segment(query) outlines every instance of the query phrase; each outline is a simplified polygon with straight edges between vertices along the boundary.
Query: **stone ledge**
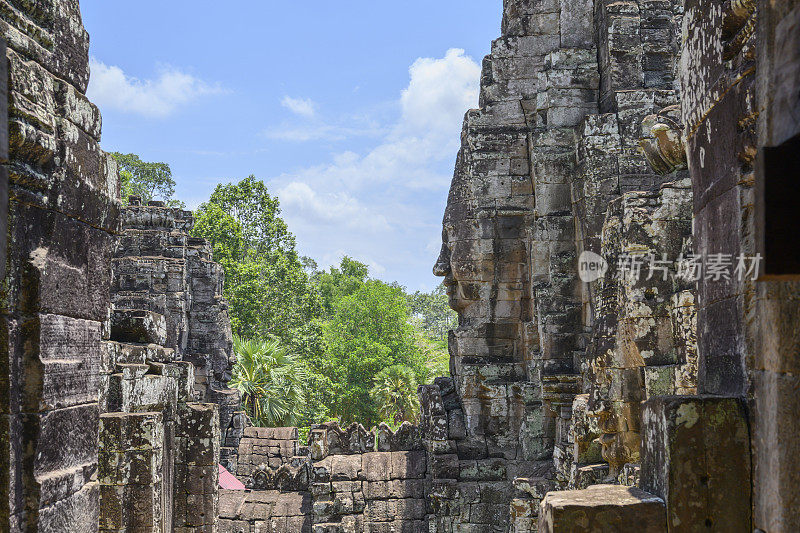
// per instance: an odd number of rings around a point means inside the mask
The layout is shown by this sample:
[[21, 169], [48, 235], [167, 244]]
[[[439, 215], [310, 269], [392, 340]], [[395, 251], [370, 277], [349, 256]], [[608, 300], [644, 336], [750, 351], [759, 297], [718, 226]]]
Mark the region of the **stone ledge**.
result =
[[598, 531], [614, 531], [618, 533], [632, 532], [639, 533], [666, 533], [666, 512], [663, 500], [639, 489], [617, 485], [594, 485], [585, 489], [576, 491], [557, 491], [547, 493], [540, 506], [539, 519], [539, 533], [588, 533]]

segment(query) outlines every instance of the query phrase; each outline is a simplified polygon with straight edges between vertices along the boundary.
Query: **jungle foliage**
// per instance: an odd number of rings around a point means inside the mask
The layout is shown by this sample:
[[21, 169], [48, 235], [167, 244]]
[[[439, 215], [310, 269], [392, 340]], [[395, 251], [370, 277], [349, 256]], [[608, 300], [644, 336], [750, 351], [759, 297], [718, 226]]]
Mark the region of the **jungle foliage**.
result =
[[[420, 413], [416, 387], [448, 372], [446, 334], [455, 325], [455, 316], [441, 287], [429, 293], [408, 293], [402, 286], [372, 278], [366, 265], [350, 257], [343, 257], [339, 264], [322, 270], [313, 259], [298, 255], [296, 241], [281, 216], [280, 203], [263, 182], [252, 175], [239, 181], [217, 185], [210, 198], [195, 210], [194, 236], [208, 239], [215, 259], [225, 270], [225, 295], [228, 301], [237, 359], [231, 384], [242, 393], [243, 405], [255, 424], [267, 426], [293, 425], [304, 426], [335, 418], [344, 423], [358, 421], [368, 427], [383, 421], [397, 427], [404, 420], [415, 421]], [[135, 154], [113, 154], [121, 168], [123, 195], [138, 194], [146, 201], [160, 198], [169, 205], [182, 205], [174, 199], [175, 184], [167, 164], [142, 162]]]

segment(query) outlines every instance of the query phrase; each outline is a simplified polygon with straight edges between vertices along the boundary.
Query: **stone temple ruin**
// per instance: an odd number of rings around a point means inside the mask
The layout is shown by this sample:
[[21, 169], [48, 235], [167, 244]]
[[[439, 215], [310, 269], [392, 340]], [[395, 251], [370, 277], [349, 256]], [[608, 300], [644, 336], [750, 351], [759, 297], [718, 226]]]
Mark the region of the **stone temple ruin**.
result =
[[[100, 111], [86, 99], [89, 43], [76, 0], [0, 0], [0, 24], [6, 61], [1, 64], [0, 191], [3, 314], [0, 368], [0, 532], [424, 532], [434, 533], [630, 531], [794, 532], [800, 530], [799, 395], [800, 262], [792, 247], [800, 125], [800, 2], [765, 0], [504, 0], [501, 33], [483, 63], [479, 108], [467, 113], [444, 221], [442, 252], [433, 270], [443, 278], [460, 323], [450, 334], [450, 374], [420, 388], [422, 422], [397, 429], [321, 424], [301, 443], [296, 428], [251, 428], [228, 382], [232, 360], [231, 335], [220, 270], [204, 241], [190, 237], [192, 213], [136, 200], [121, 208], [117, 166], [100, 148]], [[219, 489], [219, 464], [239, 478], [248, 490]], [[754, 276], [738, 261], [761, 256], [761, 278]], [[699, 277], [684, 272], [692, 257], [704, 259]], [[731, 276], [714, 269], [713, 262], [729, 261]]]

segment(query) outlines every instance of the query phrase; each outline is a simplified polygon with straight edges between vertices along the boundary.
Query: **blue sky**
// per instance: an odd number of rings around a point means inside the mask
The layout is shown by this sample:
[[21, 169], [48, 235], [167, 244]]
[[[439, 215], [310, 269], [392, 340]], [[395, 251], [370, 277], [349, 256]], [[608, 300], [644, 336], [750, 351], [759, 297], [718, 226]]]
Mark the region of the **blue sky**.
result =
[[346, 253], [368, 264], [374, 276], [406, 285], [410, 290], [431, 289], [439, 282], [430, 272], [440, 246], [441, 220], [457, 149], [463, 113], [476, 105], [480, 62], [499, 32], [501, 0], [316, 1], [288, 2], [229, 0], [225, 2], [171, 0], [167, 1], [81, 0], [83, 19], [91, 38], [92, 76], [88, 94], [103, 112], [103, 149], [136, 153], [146, 160], [169, 162], [177, 183], [177, 195], [192, 209], [207, 198], [216, 184], [256, 174], [280, 198], [284, 217], [297, 238], [299, 251], [327, 267]]

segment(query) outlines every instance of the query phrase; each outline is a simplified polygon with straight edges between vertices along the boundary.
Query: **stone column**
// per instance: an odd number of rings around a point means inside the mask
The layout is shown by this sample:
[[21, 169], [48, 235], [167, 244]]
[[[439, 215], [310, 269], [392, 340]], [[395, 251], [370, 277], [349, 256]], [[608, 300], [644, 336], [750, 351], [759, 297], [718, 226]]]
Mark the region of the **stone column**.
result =
[[[755, 284], [755, 309], [746, 316], [754, 342], [751, 375], [753, 417], [754, 503], [753, 526], [766, 532], [800, 530], [800, 494], [797, 488], [800, 484], [800, 446], [796, 437], [800, 432], [800, 398], [797, 393], [800, 388], [800, 362], [796, 338], [797, 326], [800, 321], [800, 272], [783, 272], [792, 275]], [[800, 3], [793, 0], [781, 2], [756, 1], [757, 30], [756, 71], [758, 107], [758, 157], [756, 163], [756, 212], [755, 231], [758, 250], [765, 254], [765, 268], [770, 270], [770, 263], [785, 258], [796, 262], [795, 221], [781, 215], [787, 211], [775, 209], [774, 205], [786, 207], [794, 205], [794, 188], [785, 185], [795, 182], [800, 140], [800, 102], [798, 95], [800, 64]], [[781, 235], [784, 243], [767, 249], [765, 240]], [[741, 9], [753, 5], [748, 2], [737, 2]], [[751, 16], [746, 24], [753, 24]]]
[[98, 400], [101, 341], [109, 332], [102, 326], [109, 316], [109, 262], [113, 233], [119, 229], [118, 177], [115, 163], [99, 149], [101, 123], [99, 110], [84, 96], [89, 78], [89, 38], [82, 24], [78, 2], [4, 3], [0, 32], [9, 45], [3, 49], [2, 61], [8, 68], [8, 83], [3, 81], [2, 101], [9, 104], [2, 129], [2, 181], [8, 176], [8, 209], [0, 207], [6, 238], [3, 242], [7, 268], [3, 279], [0, 366], [0, 531], [98, 531], [98, 488], [93, 476], [97, 467]]
[[102, 502], [100, 514], [100, 531], [116, 532], [121, 530], [160, 533], [164, 530], [165, 510], [163, 506], [165, 490], [170, 490], [164, 483], [163, 475], [164, 463], [164, 426], [162, 414], [158, 412], [136, 413], [107, 413], [100, 416], [100, 447], [98, 477]]

